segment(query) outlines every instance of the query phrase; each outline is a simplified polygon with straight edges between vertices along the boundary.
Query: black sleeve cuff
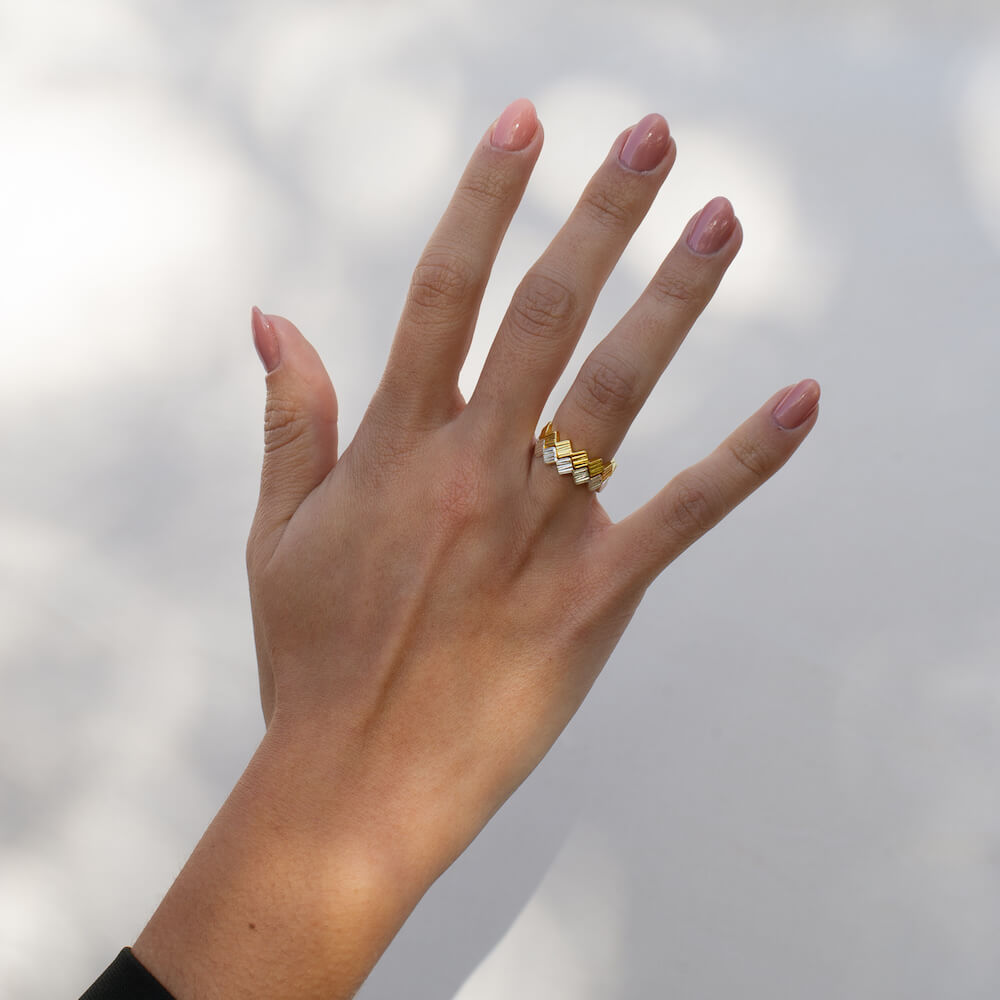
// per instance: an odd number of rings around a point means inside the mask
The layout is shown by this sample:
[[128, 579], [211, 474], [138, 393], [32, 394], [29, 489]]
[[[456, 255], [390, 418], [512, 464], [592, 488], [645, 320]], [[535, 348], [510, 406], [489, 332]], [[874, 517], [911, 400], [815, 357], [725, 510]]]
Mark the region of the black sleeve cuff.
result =
[[124, 948], [110, 966], [82, 996], [79, 1000], [175, 1000], [135, 957], [130, 948]]

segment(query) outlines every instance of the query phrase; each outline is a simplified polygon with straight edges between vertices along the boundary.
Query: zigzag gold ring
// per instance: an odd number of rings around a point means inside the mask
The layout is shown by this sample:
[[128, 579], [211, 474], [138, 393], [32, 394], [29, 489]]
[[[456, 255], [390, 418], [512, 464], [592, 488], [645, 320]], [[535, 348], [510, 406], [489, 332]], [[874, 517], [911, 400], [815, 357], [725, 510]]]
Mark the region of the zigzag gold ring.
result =
[[590, 458], [585, 450], [574, 451], [570, 440], [560, 438], [553, 424], [549, 421], [541, 431], [535, 443], [535, 457], [541, 457], [546, 464], [554, 464], [560, 475], [571, 475], [576, 485], [586, 485], [591, 492], [600, 492], [617, 467], [615, 461], [605, 462], [599, 458]]

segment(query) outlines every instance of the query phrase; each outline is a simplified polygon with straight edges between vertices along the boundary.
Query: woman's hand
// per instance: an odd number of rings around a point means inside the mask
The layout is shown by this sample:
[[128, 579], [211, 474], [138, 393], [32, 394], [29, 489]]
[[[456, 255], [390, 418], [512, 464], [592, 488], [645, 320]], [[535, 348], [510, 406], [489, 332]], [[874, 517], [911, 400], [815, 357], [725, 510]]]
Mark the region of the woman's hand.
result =
[[[651, 582], [661, 570], [779, 468], [806, 436], [816, 419], [819, 387], [809, 380], [777, 393], [705, 460], [683, 472], [634, 514], [614, 525], [593, 493], [534, 455], [543, 407], [571, 355], [603, 285], [672, 168], [677, 151], [664, 119], [653, 114], [617, 138], [566, 224], [516, 290], [469, 402], [457, 386], [493, 261], [541, 150], [543, 134], [530, 103], [521, 100], [507, 109], [476, 150], [448, 209], [417, 265], [385, 373], [356, 436], [338, 459], [335, 394], [318, 355], [288, 320], [254, 312], [255, 341], [269, 375], [261, 494], [247, 553], [267, 736], [212, 843], [216, 863], [249, 813], [255, 815], [253, 856], [312, 920], [279, 920], [259, 893], [249, 893], [226, 948], [260, 956], [260, 926], [292, 940], [267, 959], [273, 970], [295, 954], [314, 971], [287, 995], [350, 995], [419, 897], [543, 757], [586, 695]], [[720, 197], [695, 216], [636, 304], [589, 356], [552, 418], [561, 437], [607, 462], [741, 246], [742, 232], [729, 203]], [[193, 945], [159, 934], [162, 978], [170, 954]], [[157, 971], [156, 936], [148, 931], [147, 962]], [[241, 863], [232, 879], [252, 877]]]

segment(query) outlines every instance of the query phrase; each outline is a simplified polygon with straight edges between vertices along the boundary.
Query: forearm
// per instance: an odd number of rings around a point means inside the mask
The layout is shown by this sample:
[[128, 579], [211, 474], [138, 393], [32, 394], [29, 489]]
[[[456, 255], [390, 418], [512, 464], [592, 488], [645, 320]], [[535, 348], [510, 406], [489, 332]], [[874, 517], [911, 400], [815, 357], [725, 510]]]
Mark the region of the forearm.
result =
[[180, 1000], [249, 997], [339, 998], [353, 995], [434, 877], [434, 863], [404, 857], [390, 822], [380, 823], [362, 793], [335, 763], [322, 772], [311, 747], [299, 747], [269, 734], [133, 948], [138, 959]]

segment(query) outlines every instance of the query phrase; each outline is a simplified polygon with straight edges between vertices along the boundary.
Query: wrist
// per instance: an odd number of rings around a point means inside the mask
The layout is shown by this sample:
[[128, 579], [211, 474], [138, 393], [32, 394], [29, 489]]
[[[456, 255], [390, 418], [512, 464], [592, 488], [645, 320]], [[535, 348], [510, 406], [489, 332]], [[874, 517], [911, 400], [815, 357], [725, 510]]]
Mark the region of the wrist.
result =
[[260, 750], [260, 777], [269, 787], [268, 796], [280, 803], [289, 826], [313, 832], [316, 851], [324, 845], [336, 862], [354, 855], [356, 870], [365, 871], [375, 886], [386, 885], [386, 892], [408, 913], [438, 877], [471, 842], [514, 787], [489, 796], [482, 790], [497, 782], [493, 774], [484, 774], [478, 754], [467, 750], [458, 764], [450, 746], [421, 731], [416, 739], [403, 737], [408, 727], [397, 720], [391, 727], [342, 726], [321, 713], [283, 711], [279, 704]]
[[301, 866], [315, 865], [322, 858], [325, 879], [351, 882], [359, 903], [365, 897], [381, 899], [386, 908], [403, 912], [400, 924], [446, 865], [433, 837], [427, 834], [418, 803], [412, 802], [398, 787], [381, 780], [362, 739], [341, 738], [330, 733], [330, 728], [301, 720], [290, 723], [277, 712], [244, 777], [247, 798], [269, 817], [277, 851], [301, 855]]
[[248, 767], [137, 942], [136, 956], [177, 998], [240, 996], [348, 997], [353, 995], [433, 879], [398, 844], [402, 839], [364, 794], [341, 761], [322, 767], [323, 756], [273, 724]]

